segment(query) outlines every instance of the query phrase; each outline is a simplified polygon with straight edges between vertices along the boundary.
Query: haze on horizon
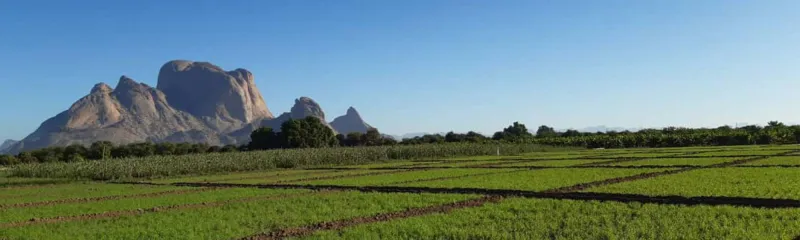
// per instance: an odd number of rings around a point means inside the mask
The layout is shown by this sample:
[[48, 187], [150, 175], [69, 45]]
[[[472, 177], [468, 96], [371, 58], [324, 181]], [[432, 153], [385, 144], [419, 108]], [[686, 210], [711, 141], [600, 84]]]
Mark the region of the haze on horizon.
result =
[[329, 117], [342, 115], [349, 106], [355, 106], [367, 122], [389, 135], [418, 132], [475, 131], [490, 134], [517, 120], [532, 128], [543, 124], [559, 129], [599, 126], [634, 128], [673, 126], [710, 127], [740, 123], [763, 124], [771, 120], [798, 123], [800, 112], [794, 109], [800, 98], [795, 92], [800, 86], [798, 65], [800, 59], [799, 2], [774, 0], [762, 1], [626, 1], [620, 0], [598, 1], [356, 1], [199, 1], [195, 4], [146, 0], [129, 2], [87, 1], [76, 2], [34, 1], [0, 1], [0, 84], [0, 99], [6, 111], [0, 111], [0, 139], [22, 139], [50, 117], [68, 108], [74, 101], [88, 93], [94, 84], [102, 81], [114, 86], [121, 74], [154, 86], [159, 67], [169, 60], [182, 59], [212, 62], [226, 69], [244, 68], [252, 71], [268, 107], [275, 113], [287, 111], [298, 96], [309, 96], [321, 104]]

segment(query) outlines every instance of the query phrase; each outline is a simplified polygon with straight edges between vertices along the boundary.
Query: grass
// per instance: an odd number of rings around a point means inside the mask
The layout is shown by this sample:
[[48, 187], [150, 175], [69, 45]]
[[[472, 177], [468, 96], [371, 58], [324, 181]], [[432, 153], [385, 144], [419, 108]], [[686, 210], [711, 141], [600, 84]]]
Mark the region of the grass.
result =
[[276, 150], [230, 153], [215, 153], [196, 155], [170, 156], [156, 156], [143, 158], [96, 161], [27, 164], [15, 165], [11, 170], [11, 175], [19, 177], [60, 178], [102, 180], [141, 178], [159, 178], [172, 176], [199, 175], [264, 170], [279, 168], [294, 168], [318, 166], [363, 164], [375, 162], [395, 160], [436, 159], [461, 156], [478, 156], [495, 154], [498, 148], [503, 154], [514, 155], [527, 152], [546, 151], [562, 151], [570, 148], [561, 148], [524, 144], [427, 144], [427, 145], [364, 147], [354, 147]]
[[677, 155], [682, 153], [670, 152], [654, 152], [652, 153], [628, 153], [603, 156], [601, 157], [605, 158], [642, 158], [657, 157], [672, 156]]
[[632, 161], [612, 163], [602, 164], [600, 165], [619, 166], [704, 166], [735, 161], [742, 158], [663, 158], [661, 159], [647, 159]]
[[749, 208], [696, 206], [692, 207], [648, 204], [561, 200], [508, 199], [498, 204], [489, 204], [479, 208], [461, 209], [448, 214], [436, 214], [378, 223], [367, 224], [336, 231], [324, 231], [306, 238], [309, 239], [580, 239], [791, 239], [800, 234], [800, 209], [790, 209], [772, 210]]
[[398, 170], [375, 170], [357, 169], [352, 170], [346, 170], [331, 172], [325, 172], [312, 174], [302, 175], [297, 175], [283, 176], [264, 178], [249, 179], [237, 180], [215, 181], [221, 183], [228, 183], [251, 184], [264, 184], [277, 183], [287, 181], [295, 181], [312, 178], [323, 177], [335, 177], [352, 178], [356, 178], [350, 175], [355, 175], [375, 173], [383, 173], [390, 172]]
[[427, 170], [403, 172], [389, 174], [336, 179], [308, 181], [295, 183], [293, 184], [326, 185], [366, 186], [387, 185], [399, 182], [429, 179], [444, 177], [454, 177], [474, 174], [507, 172], [513, 170], [505, 169], [436, 169], [434, 170]]
[[543, 161], [517, 162], [509, 164], [505, 164], [499, 165], [505, 167], [560, 167], [573, 166], [583, 164], [603, 162], [608, 160], [545, 160]]
[[252, 197], [267, 196], [273, 196], [281, 194], [293, 193], [310, 192], [306, 190], [278, 190], [250, 189], [245, 188], [241, 189], [221, 189], [205, 192], [201, 192], [182, 194], [166, 195], [158, 197], [140, 198], [133, 198], [113, 200], [108, 200], [96, 202], [63, 204], [36, 207], [16, 208], [3, 209], [0, 213], [0, 223], [24, 221], [34, 218], [43, 218], [61, 216], [73, 216], [82, 214], [101, 213], [109, 211], [132, 210], [166, 206], [220, 201]]
[[603, 180], [618, 177], [629, 176], [649, 172], [664, 171], [663, 169], [659, 170], [645, 169], [538, 169], [527, 171], [506, 173], [446, 180], [400, 184], [400, 186], [426, 187], [447, 188], [474, 188], [497, 189], [507, 189], [537, 191], [569, 186], [581, 183]]
[[800, 176], [797, 169], [785, 168], [718, 168], [714, 169], [702, 169], [671, 175], [598, 187], [587, 190], [592, 192], [625, 193], [663, 196], [668, 195], [677, 195], [690, 197], [699, 196], [717, 196], [786, 199], [800, 199]]
[[385, 212], [400, 211], [413, 207], [420, 207], [448, 203], [478, 197], [471, 195], [398, 194], [344, 192], [335, 194], [323, 194], [312, 196], [273, 200], [267, 200], [232, 204], [221, 207], [187, 210], [179, 210], [109, 219], [36, 225], [16, 228], [0, 229], [0, 236], [10, 239], [188, 239], [235, 239], [266, 231], [273, 231], [281, 228], [302, 226], [315, 223], [377, 214]]
[[285, 169], [283, 170], [271, 170], [250, 172], [207, 176], [196, 176], [176, 178], [159, 179], [150, 181], [148, 182], [159, 183], [193, 182], [214, 182], [230, 180], [254, 178], [260, 178], [281, 177], [289, 175], [304, 175], [306, 176], [320, 173], [331, 172], [331, 170], [303, 170]]
[[800, 156], [781, 156], [779, 157], [772, 157], [751, 162], [743, 164], [742, 165], [760, 166], [775, 165], [800, 165]]
[[701, 153], [688, 155], [686, 156], [712, 156], [710, 157], [719, 156], [760, 156], [780, 154], [789, 152], [789, 150], [748, 150], [744, 151], [718, 151]]
[[159, 192], [180, 189], [188, 189], [190, 188], [167, 186], [131, 185], [96, 183], [72, 183], [62, 185], [28, 188], [4, 189], [0, 191], [0, 205], [21, 203], [46, 201], [75, 198], [84, 198], [139, 194]]

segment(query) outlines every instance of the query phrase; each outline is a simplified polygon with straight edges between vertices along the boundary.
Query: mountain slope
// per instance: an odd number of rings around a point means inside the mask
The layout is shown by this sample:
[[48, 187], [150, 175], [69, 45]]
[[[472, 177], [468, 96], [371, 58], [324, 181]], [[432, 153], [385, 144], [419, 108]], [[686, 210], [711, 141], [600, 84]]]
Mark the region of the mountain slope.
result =
[[339, 133], [345, 134], [353, 132], [365, 133], [372, 127], [363, 120], [358, 112], [355, 108], [351, 107], [347, 110], [345, 115], [336, 118], [329, 124]]

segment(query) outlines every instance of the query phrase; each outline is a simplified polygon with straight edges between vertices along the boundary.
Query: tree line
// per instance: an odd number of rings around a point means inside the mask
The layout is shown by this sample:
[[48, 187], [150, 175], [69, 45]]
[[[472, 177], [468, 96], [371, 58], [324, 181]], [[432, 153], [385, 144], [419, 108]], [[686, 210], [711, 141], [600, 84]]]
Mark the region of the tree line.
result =
[[738, 127], [723, 126], [715, 128], [685, 128], [669, 127], [661, 129], [643, 129], [638, 131], [604, 132], [589, 133], [570, 130], [559, 132], [548, 126], [541, 126], [532, 134], [524, 124], [516, 122], [488, 137], [473, 131], [463, 133], [429, 134], [399, 141], [382, 135], [375, 127], [364, 133], [334, 134], [333, 130], [313, 116], [302, 119], [294, 119], [284, 122], [278, 131], [266, 127], [257, 129], [250, 134], [251, 141], [244, 145], [209, 146], [208, 144], [172, 143], [154, 143], [148, 142], [123, 145], [115, 145], [110, 142], [96, 142], [87, 147], [82, 145], [72, 145], [64, 147], [50, 147], [21, 153], [14, 156], [8, 155], [0, 155], [0, 165], [43, 162], [68, 162], [117, 158], [176, 155], [295, 148], [343, 147], [430, 144], [459, 142], [480, 143], [493, 143], [504, 142], [594, 148], [676, 147], [763, 144], [800, 144], [800, 125], [789, 126], [776, 121], [771, 121], [764, 127], [753, 125]]

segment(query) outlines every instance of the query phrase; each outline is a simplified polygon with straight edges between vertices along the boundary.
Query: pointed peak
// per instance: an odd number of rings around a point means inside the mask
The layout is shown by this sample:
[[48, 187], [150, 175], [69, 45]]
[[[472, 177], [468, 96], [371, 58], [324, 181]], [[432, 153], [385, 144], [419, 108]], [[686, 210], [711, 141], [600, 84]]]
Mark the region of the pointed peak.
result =
[[90, 93], [95, 93], [99, 92], [106, 93], [113, 91], [113, 90], [110, 86], [105, 83], [99, 83], [95, 84]]
[[133, 88], [139, 85], [136, 81], [124, 75], [122, 75], [119, 80], [118, 85], [117, 83], [116, 89], [128, 89]]
[[358, 116], [359, 114], [357, 110], [353, 107], [352, 106], [347, 109], [346, 115], [354, 115]]

